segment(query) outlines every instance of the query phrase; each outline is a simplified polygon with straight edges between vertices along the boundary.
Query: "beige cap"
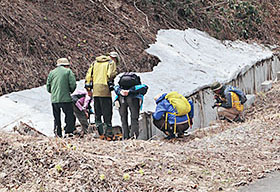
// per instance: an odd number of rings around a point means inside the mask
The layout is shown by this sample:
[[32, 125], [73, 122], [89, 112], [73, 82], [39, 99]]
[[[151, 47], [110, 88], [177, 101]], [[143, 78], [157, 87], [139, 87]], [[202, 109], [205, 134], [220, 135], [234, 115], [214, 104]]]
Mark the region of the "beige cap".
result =
[[61, 58], [57, 60], [57, 66], [69, 66], [70, 64], [67, 58]]
[[216, 91], [221, 89], [223, 86], [222, 84], [218, 82], [214, 82], [211, 86], [210, 89], [211, 87], [212, 91]]

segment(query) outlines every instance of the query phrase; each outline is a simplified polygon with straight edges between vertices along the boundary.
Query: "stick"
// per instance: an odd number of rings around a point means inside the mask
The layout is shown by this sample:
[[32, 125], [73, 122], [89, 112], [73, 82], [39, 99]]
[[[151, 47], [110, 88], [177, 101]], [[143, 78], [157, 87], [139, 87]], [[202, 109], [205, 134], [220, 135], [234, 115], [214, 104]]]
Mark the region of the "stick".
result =
[[[119, 19], [119, 16], [115, 14], [104, 4], [103, 3], [104, 8], [110, 13], [117, 18], [118, 18], [119, 21], [128, 28], [132, 28], [133, 27], [126, 24], [126, 23]], [[134, 33], [136, 33], [140, 39], [141, 39], [144, 44], [144, 45], [148, 44], [139, 33], [140, 32], [136, 31], [137, 30], [133, 28]]]
[[134, 31], [142, 41], [142, 42], [145, 44], [143, 45], [148, 44], [138, 32], [138, 30], [137, 32], [135, 28]]
[[118, 47], [114, 46], [114, 47], [117, 51], [117, 52], [121, 53], [119, 54], [121, 59], [123, 62], [125, 66], [126, 70], [128, 70], [128, 67], [123, 57], [122, 56], [123, 53], [122, 52]]
[[221, 2], [214, 5], [209, 5], [211, 6], [204, 7], [198, 10], [205, 10], [209, 8], [218, 6], [224, 4], [228, 3], [227, 2], [226, 0], [225, 2]]
[[148, 16], [141, 10], [136, 6], [136, 2], [134, 0], [134, 6], [136, 9], [137, 10], [141, 13], [146, 17], [146, 21], [148, 28], [150, 26], [149, 23]]

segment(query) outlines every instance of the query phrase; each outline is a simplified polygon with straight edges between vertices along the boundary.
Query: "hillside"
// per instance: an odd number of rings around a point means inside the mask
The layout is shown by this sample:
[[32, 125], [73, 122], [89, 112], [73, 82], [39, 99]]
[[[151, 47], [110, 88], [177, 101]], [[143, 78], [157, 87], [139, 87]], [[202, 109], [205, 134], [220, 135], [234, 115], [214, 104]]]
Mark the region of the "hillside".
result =
[[110, 142], [94, 139], [91, 134], [82, 139], [77, 138], [69, 139], [23, 136], [17, 134], [1, 133], [0, 142], [0, 189], [14, 191], [71, 191], [236, 191], [239, 187], [265, 177], [268, 173], [280, 169], [280, 137], [279, 122], [280, 118], [279, 111], [279, 93], [280, 85], [278, 81], [269, 92], [258, 95], [254, 106], [246, 111], [246, 122], [241, 124], [230, 124], [223, 121], [214, 123], [211, 127], [194, 131], [188, 136], [184, 138], [170, 141], [164, 140], [151, 141], [133, 140]]
[[0, 35], [1, 39], [0, 54], [0, 72], [1, 78], [0, 95], [37, 86], [44, 85], [49, 71], [54, 68], [56, 59], [60, 57], [69, 57], [72, 63], [72, 67], [77, 79], [83, 79], [90, 63], [94, 61], [95, 56], [114, 50], [121, 54], [121, 63], [118, 67], [118, 71], [135, 71], [139, 72], [150, 71], [160, 61], [155, 57], [147, 54], [144, 50], [154, 43], [158, 29], [178, 29], [195, 28], [200, 29], [221, 40], [227, 39], [234, 40], [254, 41], [265, 44], [279, 44], [280, 34], [280, 12], [280, 1], [276, 0], [258, 1], [246, 0], [198, 0], [163, 0], [159, 1], [149, 0], [134, 1], [130, 0], [87, 0], [76, 1], [58, 0], [54, 1], [36, 0], [11, 1], [2, 0], [0, 4]]

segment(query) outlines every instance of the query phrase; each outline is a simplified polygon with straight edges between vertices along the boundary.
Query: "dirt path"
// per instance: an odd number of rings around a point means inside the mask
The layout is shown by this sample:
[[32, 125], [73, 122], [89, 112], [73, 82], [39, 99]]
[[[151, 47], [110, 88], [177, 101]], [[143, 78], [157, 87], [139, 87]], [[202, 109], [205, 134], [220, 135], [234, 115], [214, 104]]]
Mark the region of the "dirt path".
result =
[[271, 174], [266, 178], [259, 180], [248, 186], [241, 188], [239, 192], [279, 192], [280, 190], [280, 172], [276, 172]]

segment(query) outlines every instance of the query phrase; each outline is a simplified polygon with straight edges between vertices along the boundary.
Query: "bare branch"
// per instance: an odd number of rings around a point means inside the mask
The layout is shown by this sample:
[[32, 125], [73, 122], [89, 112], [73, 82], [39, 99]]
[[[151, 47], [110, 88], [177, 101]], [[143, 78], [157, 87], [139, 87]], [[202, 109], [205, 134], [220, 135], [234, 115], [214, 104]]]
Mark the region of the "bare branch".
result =
[[150, 26], [149, 23], [148, 16], [141, 10], [136, 6], [136, 2], [134, 0], [134, 6], [136, 9], [137, 10], [143, 14], [146, 18], [146, 22], [148, 27]]

